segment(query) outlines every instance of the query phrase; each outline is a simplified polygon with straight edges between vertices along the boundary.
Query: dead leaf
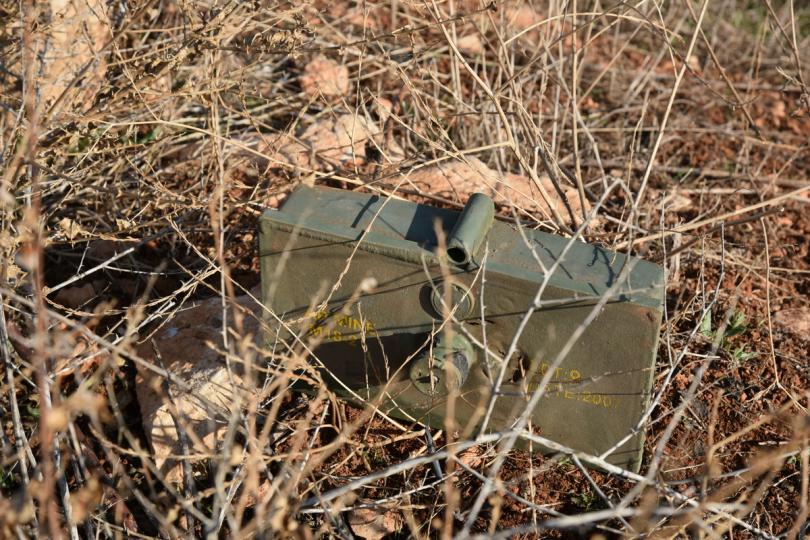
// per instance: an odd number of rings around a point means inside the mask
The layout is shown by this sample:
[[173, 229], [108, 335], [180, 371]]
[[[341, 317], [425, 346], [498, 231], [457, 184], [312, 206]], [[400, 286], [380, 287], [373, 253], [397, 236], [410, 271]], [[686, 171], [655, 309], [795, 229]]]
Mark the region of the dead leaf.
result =
[[470, 55], [477, 55], [484, 52], [483, 44], [478, 34], [471, 34], [458, 38], [456, 45], [460, 52]]
[[96, 298], [96, 286], [100, 291], [103, 287], [103, 282], [97, 280], [86, 284], [70, 287], [66, 287], [58, 290], [53, 299], [55, 303], [71, 309], [76, 309], [81, 308]]
[[78, 75], [82, 80], [76, 84], [66, 107], [75, 104], [81, 108], [92, 102], [103, 84], [107, 66], [106, 58], [100, 52], [110, 37], [110, 25], [104, 0], [50, 0], [51, 24], [43, 27], [44, 39], [48, 44], [42, 56], [43, 62], [41, 85], [41, 99], [47, 103], [51, 103], [59, 97]]
[[772, 107], [771, 111], [773, 117], [780, 120], [785, 118], [787, 115], [787, 108], [785, 102], [781, 100], [775, 100]]
[[693, 54], [688, 57], [687, 62], [688, 65], [691, 70], [697, 73], [701, 72], [701, 64], [699, 58]]
[[677, 189], [666, 195], [663, 202], [663, 206], [666, 211], [675, 213], [687, 210], [693, 207], [692, 199], [686, 194]]
[[338, 117], [315, 123], [302, 133], [301, 137], [313, 151], [316, 157], [329, 163], [338, 163], [350, 161], [363, 162], [366, 156], [365, 147], [367, 142], [378, 129], [370, 122], [360, 115], [345, 114]]
[[326, 98], [333, 98], [347, 95], [349, 91], [349, 75], [348, 68], [320, 54], [307, 64], [299, 78], [299, 82], [305, 94], [311, 97], [322, 96]]
[[[511, 174], [507, 174], [504, 182], [506, 187], [505, 194], [516, 205], [532, 212], [539, 211], [550, 217], [549, 206], [545, 201], [536, 183], [526, 176]], [[560, 187], [576, 221], [580, 222], [583, 215], [589, 214], [592, 208], [588, 200], [582, 200], [576, 187], [563, 183]], [[558, 193], [552, 182], [547, 175], [540, 175], [538, 184], [542, 185], [560, 216], [568, 223], [569, 215], [565, 203]], [[591, 220], [591, 226], [595, 226], [599, 220]]]
[[518, 32], [526, 31], [521, 37], [536, 41], [540, 36], [538, 26], [544, 21], [544, 17], [529, 4], [522, 3], [519, 7], [510, 7], [506, 9], [506, 20], [510, 28], [514, 29]]
[[[466, 201], [474, 192], [482, 192], [492, 197], [496, 204], [516, 207], [532, 214], [539, 214], [544, 219], [550, 219], [551, 215], [550, 208], [544, 201], [537, 185], [528, 177], [510, 173], [502, 176], [475, 157], [467, 156], [464, 161], [456, 160], [443, 162], [434, 166], [415, 170], [408, 175], [407, 182], [421, 191], [431, 193], [462, 202]], [[539, 179], [554, 203], [557, 210], [565, 219], [568, 215], [565, 206], [548, 177], [543, 175]], [[563, 184], [562, 188], [575, 216], [579, 218], [582, 214], [582, 205], [577, 188]], [[591, 208], [589, 202], [585, 200], [585, 212], [590, 212]]]
[[351, 25], [362, 28], [366, 31], [377, 31], [381, 28], [380, 19], [380, 14], [376, 12], [383, 9], [382, 5], [375, 6], [370, 3], [363, 3], [362, 7], [358, 6], [351, 9], [345, 14], [344, 20]]
[[374, 100], [374, 106], [381, 123], [385, 123], [390, 117], [393, 111], [394, 107], [393, 103], [389, 99], [381, 97], [376, 97]]
[[483, 456], [482, 458], [483, 450], [479, 447], [472, 447], [460, 453], [457, 457], [458, 461], [471, 468], [476, 469], [483, 463]]
[[86, 374], [102, 363], [111, 359], [111, 354], [108, 349], [101, 348], [97, 342], [89, 340], [87, 336], [73, 331], [65, 324], [59, 322], [57, 326], [58, 332], [54, 332], [54, 336], [51, 351], [55, 357], [52, 373], [56, 376], [64, 376], [74, 372], [78, 369], [80, 373]]
[[101, 498], [104, 492], [102, 484], [95, 478], [92, 477], [88, 479], [87, 483], [78, 490], [71, 493], [70, 503], [73, 520], [77, 523], [83, 522], [98, 506], [101, 502]]
[[79, 223], [67, 217], [66, 217], [57, 222], [60, 228], [68, 240], [72, 241], [81, 236], [87, 236], [87, 231]]
[[244, 492], [242, 503], [247, 507], [252, 507], [258, 504], [266, 504], [273, 494], [273, 488], [272, 484], [269, 480], [265, 479], [259, 485], [255, 493]]
[[401, 160], [405, 154], [398, 145], [390, 143], [384, 144], [381, 131], [377, 124], [361, 115], [344, 114], [335, 117], [331, 116], [323, 118], [307, 127], [297, 138], [284, 134], [273, 138], [265, 137], [256, 146], [259, 153], [266, 155], [266, 159], [255, 155], [251, 158], [245, 153], [240, 156], [253, 160], [257, 167], [277, 167], [282, 164], [305, 169], [329, 169], [349, 164], [359, 165], [365, 162], [367, 157], [366, 148], [367, 144], [377, 144], [391, 161]]
[[116, 218], [115, 220], [117, 229], [120, 231], [127, 231], [136, 227], [136, 223], [134, 221], [124, 218]]
[[380, 508], [358, 508], [349, 512], [348, 517], [348, 521], [354, 533], [358, 536], [367, 540], [378, 540], [399, 530], [403, 522], [402, 516], [397, 512]]

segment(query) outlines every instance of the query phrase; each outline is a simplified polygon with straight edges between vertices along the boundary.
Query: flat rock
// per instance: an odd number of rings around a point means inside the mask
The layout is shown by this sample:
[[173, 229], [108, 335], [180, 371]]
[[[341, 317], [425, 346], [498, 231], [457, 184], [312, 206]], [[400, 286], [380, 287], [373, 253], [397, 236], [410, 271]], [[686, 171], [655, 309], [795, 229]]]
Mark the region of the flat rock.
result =
[[783, 309], [777, 312], [773, 316], [773, 324], [804, 338], [810, 339], [810, 308], [795, 308], [791, 309]]
[[[158, 369], [164, 369], [172, 375], [172, 383], [139, 362], [136, 391], [141, 411], [143, 426], [150, 443], [156, 466], [167, 482], [178, 483], [183, 480], [181, 463], [176, 458], [185, 454], [177, 428], [178, 422], [186, 434], [188, 452], [196, 461], [216, 453], [218, 444], [234, 408], [250, 395], [250, 389], [244, 388], [241, 365], [227, 365], [225, 359], [217, 350], [222, 350], [222, 306], [220, 297], [216, 297], [179, 312], [149, 340], [138, 348], [139, 356]], [[244, 336], [257, 335], [259, 321], [249, 313], [258, 306], [252, 298], [244, 295], [235, 302], [249, 314], [244, 317]], [[231, 312], [228, 321], [233, 325]]]

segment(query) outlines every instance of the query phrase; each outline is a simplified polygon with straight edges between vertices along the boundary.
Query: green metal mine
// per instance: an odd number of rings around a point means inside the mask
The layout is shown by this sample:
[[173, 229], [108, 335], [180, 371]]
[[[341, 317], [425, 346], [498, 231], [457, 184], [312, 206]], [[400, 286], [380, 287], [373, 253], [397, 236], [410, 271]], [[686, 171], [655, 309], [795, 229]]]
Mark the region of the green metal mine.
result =
[[[571, 448], [597, 455], [614, 448], [607, 461], [637, 471], [640, 465], [644, 431], [637, 428], [649, 403], [663, 303], [663, 271], [659, 266], [603, 248], [495, 220], [493, 200], [482, 194], [473, 194], [462, 213], [375, 195], [325, 188], [300, 187], [279, 210], [266, 210], [259, 226], [263, 302], [284, 324], [268, 317], [267, 342], [315, 343], [313, 363], [321, 369], [324, 381], [340, 396], [355, 402], [372, 403], [389, 416], [445, 428], [448, 413], [461, 434], [508, 429], [522, 413], [533, 393], [542, 388], [542, 396], [531, 415], [530, 429]], [[527, 313], [528, 319], [518, 336], [518, 330]], [[514, 341], [513, 354], [503, 361]], [[540, 303], [532, 304], [541, 288]]]

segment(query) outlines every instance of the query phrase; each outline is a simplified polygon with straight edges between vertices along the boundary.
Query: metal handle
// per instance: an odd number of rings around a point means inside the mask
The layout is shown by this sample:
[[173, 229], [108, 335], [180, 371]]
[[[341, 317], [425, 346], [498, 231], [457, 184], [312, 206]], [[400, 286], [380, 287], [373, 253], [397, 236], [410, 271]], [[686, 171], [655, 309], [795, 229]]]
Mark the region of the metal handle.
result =
[[476, 193], [471, 196], [460, 215], [448, 239], [447, 248], [448, 258], [457, 265], [466, 265], [470, 263], [485, 239], [494, 219], [494, 202], [488, 196], [481, 193]]

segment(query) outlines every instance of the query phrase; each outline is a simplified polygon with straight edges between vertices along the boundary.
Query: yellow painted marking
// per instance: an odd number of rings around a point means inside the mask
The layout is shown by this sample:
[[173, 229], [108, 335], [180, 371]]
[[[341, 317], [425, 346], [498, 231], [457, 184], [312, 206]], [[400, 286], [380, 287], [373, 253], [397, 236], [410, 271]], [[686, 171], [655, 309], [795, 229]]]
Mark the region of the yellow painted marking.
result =
[[[618, 408], [618, 399], [611, 395], [586, 391], [574, 391], [567, 389], [582, 379], [582, 372], [575, 368], [567, 369], [556, 367], [554, 375], [554, 382], [550, 382], [546, 387], [544, 397], [555, 398], [562, 398], [568, 400], [578, 401], [591, 406], [600, 407], [609, 409], [614, 408]], [[535, 382], [544, 376], [551, 367], [548, 363], [544, 362], [540, 365], [539, 374], [527, 385], [527, 392], [531, 393], [535, 391], [539, 388], [539, 382]]]
[[[307, 331], [307, 335], [311, 336], [322, 337], [327, 340], [338, 342], [343, 341], [349, 342], [359, 340], [364, 332], [366, 336], [376, 336], [376, 329], [371, 321], [363, 321], [358, 318], [348, 315], [344, 315], [339, 318], [331, 318], [329, 312], [322, 310], [309, 317], [314, 317], [314, 321]], [[335, 328], [327, 332], [325, 327], [328, 326], [327, 320], [331, 320]], [[348, 334], [343, 333], [348, 330]]]

